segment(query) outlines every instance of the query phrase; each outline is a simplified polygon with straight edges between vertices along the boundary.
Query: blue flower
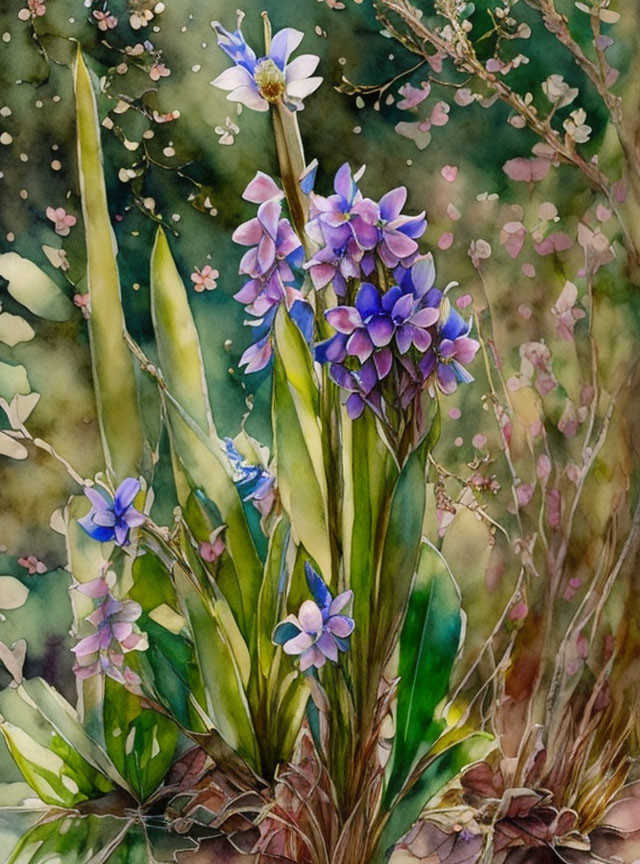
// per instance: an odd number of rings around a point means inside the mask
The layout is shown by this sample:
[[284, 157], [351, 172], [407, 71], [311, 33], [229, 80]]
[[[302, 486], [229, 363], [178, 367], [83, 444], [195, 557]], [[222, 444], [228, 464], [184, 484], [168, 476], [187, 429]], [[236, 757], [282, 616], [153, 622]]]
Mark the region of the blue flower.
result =
[[233, 32], [228, 31], [218, 22], [211, 22], [218, 38], [218, 44], [236, 64], [222, 73], [210, 84], [221, 89], [230, 91], [226, 99], [239, 102], [256, 111], [268, 111], [271, 104], [283, 103], [292, 110], [300, 110], [304, 107], [303, 100], [320, 86], [322, 77], [311, 77], [319, 62], [319, 56], [309, 54], [301, 55], [289, 63], [289, 56], [298, 47], [304, 36], [303, 32], [290, 28], [285, 28], [274, 35], [268, 56], [257, 58], [255, 53], [247, 44], [239, 28]]
[[225, 438], [225, 450], [234, 472], [234, 481], [243, 497], [243, 501], [252, 501], [257, 510], [265, 517], [270, 511], [273, 505], [275, 493], [274, 487], [275, 483], [275, 476], [263, 466], [249, 463], [241, 455], [230, 438]]
[[348, 640], [356, 625], [353, 619], [340, 613], [353, 597], [352, 591], [348, 590], [333, 598], [321, 576], [306, 561], [305, 570], [308, 585], [314, 600], [303, 601], [297, 616], [291, 614], [276, 626], [273, 636], [274, 643], [282, 645], [285, 653], [292, 655], [300, 655], [300, 668], [302, 672], [312, 667], [321, 668], [327, 660], [338, 662], [339, 651], [346, 652], [349, 646]]
[[106, 490], [99, 490], [94, 487], [85, 487], [84, 492], [92, 505], [92, 509], [88, 515], [77, 521], [90, 537], [101, 542], [115, 541], [118, 546], [128, 545], [130, 529], [142, 525], [147, 518], [132, 506], [133, 501], [140, 489], [140, 482], [133, 477], [129, 477], [122, 482], [112, 498]]

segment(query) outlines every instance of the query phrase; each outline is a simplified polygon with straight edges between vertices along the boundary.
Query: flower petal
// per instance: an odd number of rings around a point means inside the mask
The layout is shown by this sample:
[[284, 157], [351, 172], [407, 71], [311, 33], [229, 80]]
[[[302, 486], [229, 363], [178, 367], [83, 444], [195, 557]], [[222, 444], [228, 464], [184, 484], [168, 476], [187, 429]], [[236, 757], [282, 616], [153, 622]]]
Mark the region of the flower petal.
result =
[[329, 659], [334, 662], [338, 662], [338, 651], [337, 646], [330, 632], [324, 631], [315, 646]]
[[383, 220], [390, 221], [398, 217], [407, 199], [407, 189], [403, 185], [387, 192], [380, 200], [379, 204], [380, 214]]
[[330, 616], [336, 616], [353, 598], [353, 591], [347, 590], [337, 595], [332, 601], [329, 608], [329, 612]]
[[307, 633], [317, 633], [322, 630], [323, 622], [322, 611], [315, 602], [309, 600], [302, 602], [298, 615], [298, 619], [303, 629]]
[[297, 100], [302, 100], [319, 88], [324, 78], [319, 76], [297, 80], [286, 84], [286, 95]]
[[312, 638], [307, 632], [301, 632], [300, 634], [284, 643], [283, 649], [286, 654], [293, 655], [301, 654], [311, 647], [312, 643]]
[[357, 328], [362, 326], [362, 319], [357, 309], [350, 306], [338, 306], [326, 311], [325, 317], [334, 329], [341, 333], [349, 335]]
[[284, 28], [276, 33], [272, 38], [269, 56], [281, 70], [284, 70], [290, 55], [300, 44], [304, 36], [304, 32], [291, 28]]
[[294, 81], [307, 78], [313, 74], [317, 67], [319, 62], [319, 56], [311, 54], [302, 54], [295, 59], [286, 67], [286, 77], [287, 85]]
[[335, 615], [331, 617], [327, 623], [327, 628], [331, 634], [341, 638], [346, 638], [352, 634], [356, 623], [350, 617], [339, 615]]
[[253, 85], [253, 78], [249, 71], [241, 66], [233, 66], [226, 69], [211, 82], [211, 85], [219, 89], [230, 91], [234, 90], [240, 87]]
[[140, 483], [135, 477], [127, 477], [120, 485], [116, 491], [114, 500], [114, 504], [116, 512], [122, 513], [125, 509], [129, 507], [140, 490]]
[[254, 86], [242, 86], [229, 93], [226, 100], [236, 102], [240, 102], [250, 109], [263, 112], [269, 111], [269, 103], [262, 97]]

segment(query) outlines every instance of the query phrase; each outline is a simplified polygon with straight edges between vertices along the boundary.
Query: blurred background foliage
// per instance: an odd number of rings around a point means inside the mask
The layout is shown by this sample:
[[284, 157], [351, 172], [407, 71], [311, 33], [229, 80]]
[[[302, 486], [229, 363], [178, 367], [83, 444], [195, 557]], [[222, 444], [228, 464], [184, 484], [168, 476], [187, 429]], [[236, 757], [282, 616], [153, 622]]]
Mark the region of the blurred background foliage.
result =
[[[236, 435], [248, 411], [247, 430], [269, 446], [269, 375], [243, 376], [236, 364], [252, 336], [232, 295], [240, 286], [237, 269], [243, 250], [230, 241], [234, 227], [254, 214], [240, 194], [257, 170], [278, 173], [269, 116], [237, 108], [209, 83], [228, 63], [216, 45], [211, 20], [235, 28], [236, 2], [167, 0], [164, 8], [146, 0], [109, 0], [108, 11], [119, 19], [116, 27], [102, 32], [91, 12], [107, 8], [100, 2], [88, 8], [76, 0], [48, 0], [45, 15], [24, 20], [22, 0], [6, 0], [0, 8], [0, 189], [0, 252], [16, 252], [41, 266], [70, 297], [83, 290], [85, 260], [78, 187], [70, 64], [78, 41], [104, 87], [100, 99], [108, 192], [118, 247], [122, 293], [130, 332], [153, 357], [149, 297], [149, 256], [157, 220], [169, 227], [172, 250], [186, 284], [193, 285], [190, 274], [208, 265], [219, 272], [216, 289], [191, 293], [218, 427], [222, 435]], [[453, 280], [461, 284], [453, 296], [470, 293], [478, 310], [490, 299], [494, 341], [506, 378], [519, 372], [521, 344], [555, 338], [554, 305], [566, 280], [576, 281], [584, 252], [575, 240], [577, 224], [596, 201], [578, 171], [557, 167], [539, 184], [515, 183], [502, 170], [506, 160], [527, 155], [537, 139], [527, 131], [511, 126], [505, 105], [458, 107], [448, 86], [434, 82], [428, 106], [441, 98], [451, 104], [447, 126], [432, 129], [428, 146], [397, 134], [396, 124], [429, 114], [398, 109], [398, 87], [427, 80], [424, 66], [403, 76], [418, 61], [382, 35], [370, 1], [244, 0], [244, 34], [260, 54], [263, 9], [268, 10], [274, 29], [295, 26], [307, 34], [300, 50], [320, 55], [325, 85], [309, 99], [299, 120], [308, 159], [320, 160], [316, 190], [328, 192], [334, 172], [345, 161], [368, 166], [361, 187], [374, 199], [396, 184], [409, 188], [408, 212], [427, 211], [429, 226], [421, 247], [434, 251], [440, 287]], [[71, 697], [70, 610], [63, 538], [50, 527], [51, 516], [75, 487], [61, 467], [45, 453], [30, 446], [28, 460], [16, 461], [0, 456], [0, 573], [16, 577], [31, 590], [27, 603], [0, 620], [0, 639], [8, 645], [22, 637], [28, 641], [26, 675], [42, 674]], [[28, 423], [32, 435], [44, 438], [85, 477], [102, 470], [85, 326], [81, 307], [63, 324], [41, 320], [16, 303], [0, 285], [2, 311], [23, 316], [37, 333], [34, 338], [11, 347], [0, 342], [0, 362], [25, 366], [32, 391], [42, 395]], [[640, 302], [626, 282], [623, 253], [612, 221], [602, 224], [617, 257], [596, 275], [596, 335], [604, 388], [612, 394], [623, 381], [636, 348]], [[464, 510], [465, 544], [444, 543], [470, 618], [466, 651], [477, 649], [495, 623], [490, 611], [502, 607], [514, 584], [501, 579], [500, 543], [494, 546], [486, 523]], [[541, 82], [554, 72], [578, 89], [594, 133], [585, 148], [615, 175], [621, 171], [605, 115], [595, 92], [565, 51], [520, 2], [517, 16], [532, 25], [531, 39], [519, 47], [530, 59], [511, 74], [510, 82], [543, 104]], [[436, 460], [454, 474], [490, 458], [500, 444], [491, 416], [480, 409], [486, 383], [480, 357], [473, 368], [478, 383], [460, 390], [446, 408], [460, 407], [459, 420], [446, 413]], [[611, 491], [631, 485], [637, 451], [638, 403], [623, 393], [615, 426], [589, 492], [584, 537], [594, 536], [610, 514]], [[554, 370], [562, 386], [545, 403], [546, 418], [557, 426], [568, 396], [579, 402], [585, 361], [576, 342], [554, 340]], [[574, 240], [566, 251], [541, 257], [529, 237], [516, 261], [499, 245], [500, 226], [521, 219], [529, 230], [564, 231]], [[616, 90], [622, 94], [636, 84], [629, 67], [637, 42], [639, 12], [632, 3], [619, 4], [624, 23], [610, 31], [617, 39], [607, 58], [622, 72]], [[79, 220], [66, 237], [58, 236], [46, 210], [62, 207]], [[492, 245], [492, 256], [481, 263], [486, 293], [467, 251], [480, 238]], [[579, 444], [556, 429], [549, 442], [565, 463]], [[494, 0], [478, 0], [472, 17], [481, 33]], [[33, 555], [45, 563], [47, 574], [30, 574], [18, 559]], [[571, 3], [558, 4], [575, 20], [575, 38], [588, 38]], [[499, 463], [489, 469], [508, 493], [509, 483]], [[533, 417], [535, 409], [523, 394], [518, 410]], [[342, 77], [371, 91], [348, 93]], [[550, 201], [558, 212], [552, 219], [542, 205]], [[10, 780], [13, 770], [2, 760], [0, 771]], [[516, 438], [515, 448], [526, 456], [526, 442]], [[426, 13], [432, 12], [432, 0], [420, 0]], [[146, 26], [136, 26], [147, 9]]]

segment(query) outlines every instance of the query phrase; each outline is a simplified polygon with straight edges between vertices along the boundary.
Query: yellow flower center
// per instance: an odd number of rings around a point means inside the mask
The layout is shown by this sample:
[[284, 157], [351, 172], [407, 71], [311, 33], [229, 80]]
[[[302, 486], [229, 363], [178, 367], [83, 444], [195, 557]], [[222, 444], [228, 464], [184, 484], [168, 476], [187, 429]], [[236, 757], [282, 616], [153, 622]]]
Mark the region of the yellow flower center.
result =
[[279, 102], [285, 91], [285, 76], [272, 59], [265, 59], [256, 66], [254, 73], [254, 79], [257, 84], [260, 95], [270, 103], [274, 103]]

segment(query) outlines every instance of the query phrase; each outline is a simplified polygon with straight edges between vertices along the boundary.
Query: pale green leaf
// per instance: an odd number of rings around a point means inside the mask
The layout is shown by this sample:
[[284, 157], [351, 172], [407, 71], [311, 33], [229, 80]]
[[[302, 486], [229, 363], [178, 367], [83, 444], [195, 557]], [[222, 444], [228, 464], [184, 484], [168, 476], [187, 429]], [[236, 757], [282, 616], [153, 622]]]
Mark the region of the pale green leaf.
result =
[[8, 292], [14, 299], [34, 314], [45, 319], [55, 321], [65, 321], [69, 319], [73, 310], [72, 303], [51, 278], [35, 264], [14, 252], [9, 252], [0, 255], [0, 275], [8, 281]]
[[19, 608], [23, 606], [27, 600], [29, 593], [29, 589], [21, 582], [17, 579], [11, 576], [0, 576], [0, 610], [10, 610]]
[[13, 348], [18, 343], [30, 341], [35, 335], [35, 331], [24, 318], [3, 311], [0, 315], [0, 341]]

